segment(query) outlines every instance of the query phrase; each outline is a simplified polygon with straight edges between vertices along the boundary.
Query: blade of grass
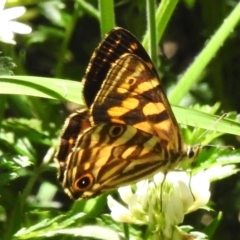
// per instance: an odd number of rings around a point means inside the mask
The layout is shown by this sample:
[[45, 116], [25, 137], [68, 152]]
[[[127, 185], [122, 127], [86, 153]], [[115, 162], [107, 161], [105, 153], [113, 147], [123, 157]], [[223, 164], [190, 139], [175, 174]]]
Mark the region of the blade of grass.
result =
[[169, 101], [173, 104], [177, 105], [186, 94], [194, 83], [196, 82], [206, 66], [215, 55], [218, 50], [220, 49], [224, 42], [231, 33], [239, 21], [240, 19], [240, 4], [239, 2], [235, 8], [224, 21], [223, 23], [207, 44], [200, 54], [197, 57], [191, 66], [187, 70], [182, 77], [177, 85], [171, 93], [169, 97]]
[[155, 15], [155, 11], [156, 1], [154, 0], [148, 0], [146, 1], [147, 9], [147, 19], [148, 27], [149, 41], [149, 45], [148, 47], [149, 51], [148, 51], [151, 58], [156, 67], [157, 65], [158, 60], [157, 53], [157, 47], [156, 32]]
[[[48, 98], [63, 100], [74, 102], [82, 105], [85, 103], [81, 97], [82, 87], [81, 83], [73, 81], [57, 79], [46, 78], [26, 76], [0, 76], [0, 93], [7, 94], [17, 94]], [[207, 129], [215, 122], [218, 117], [213, 115], [191, 109], [188, 109], [180, 107], [176, 107], [172, 106], [173, 110], [179, 123], [197, 127]], [[216, 130], [220, 132], [232, 134], [236, 135], [240, 135], [240, 123], [236, 121], [231, 120], [223, 119], [211, 130]]]
[[63, 70], [65, 61], [65, 56], [69, 46], [69, 43], [72, 37], [73, 32], [76, 27], [76, 25], [79, 15], [79, 8], [78, 4], [75, 4], [71, 19], [67, 25], [66, 24], [65, 32], [62, 44], [61, 45], [60, 52], [58, 56], [58, 59], [55, 70], [54, 69], [55, 77], [59, 78], [62, 77]]
[[81, 8], [82, 8], [90, 15], [98, 20], [100, 20], [100, 15], [98, 10], [94, 8], [91, 4], [83, 0], [77, 0], [77, 2]]
[[[157, 42], [161, 41], [162, 37], [162, 36], [171, 17], [175, 9], [178, 2], [178, 0], [162, 0], [157, 9], [155, 18], [156, 20], [156, 30], [157, 28], [156, 38]], [[146, 50], [149, 43], [149, 35], [147, 31], [144, 37], [143, 36], [142, 44]]]
[[109, 32], [109, 31], [115, 27], [115, 23], [114, 6], [114, 2], [111, 0], [99, 0], [98, 2], [100, 14], [100, 21], [101, 37], [104, 38], [105, 34]]
[[213, 115], [203, 112], [192, 109], [180, 107], [172, 106], [173, 111], [179, 123], [199, 128], [208, 129], [210, 125], [211, 126], [211, 130], [217, 131], [219, 132], [237, 135], [240, 133], [240, 122], [225, 118], [218, 122], [216, 125], [212, 126], [214, 122], [216, 122], [219, 118], [219, 116]]
[[16, 94], [47, 98], [71, 101], [72, 102], [76, 102], [80, 104], [84, 104], [80, 96], [82, 91], [81, 86], [79, 82], [57, 79], [40, 77], [26, 76], [0, 76], [0, 94]]
[[28, 118], [32, 118], [34, 116], [33, 111], [34, 108], [30, 100], [25, 96], [9, 95], [8, 98], [8, 104], [11, 109], [15, 109], [18, 114], [23, 117]]

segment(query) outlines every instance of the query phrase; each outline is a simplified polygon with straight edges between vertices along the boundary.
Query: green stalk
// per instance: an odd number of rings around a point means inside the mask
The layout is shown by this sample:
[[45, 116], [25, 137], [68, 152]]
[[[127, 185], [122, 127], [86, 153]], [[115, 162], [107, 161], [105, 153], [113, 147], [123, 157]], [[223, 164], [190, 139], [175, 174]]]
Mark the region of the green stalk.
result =
[[70, 39], [71, 39], [72, 35], [73, 32], [76, 25], [77, 20], [79, 15], [79, 7], [77, 3], [76, 3], [74, 7], [74, 11], [72, 16], [71, 21], [66, 27], [65, 37], [63, 40], [63, 42], [60, 50], [59, 59], [56, 66], [55, 72], [55, 76], [56, 78], [60, 78], [62, 77], [62, 73], [64, 64], [64, 57], [68, 47]]
[[239, 2], [235, 8], [223, 22], [222, 24], [206, 45], [202, 52], [198, 55], [193, 63], [187, 70], [177, 85], [171, 93], [169, 99], [171, 103], [177, 105], [181, 100], [187, 93], [191, 87], [199, 78], [204, 69], [216, 54], [218, 50], [222, 47], [224, 42], [231, 33], [239, 21], [240, 19], [240, 4]]
[[109, 32], [109, 31], [115, 27], [115, 21], [114, 8], [114, 4], [113, 0], [99, 0], [98, 2], [100, 14], [100, 21], [101, 37], [104, 38], [105, 34]]
[[[155, 19], [156, 17], [156, 28], [157, 30], [156, 39], [158, 43], [162, 38], [162, 36], [171, 17], [174, 10], [175, 9], [178, 2], [178, 0], [162, 0], [157, 9]], [[146, 50], [149, 43], [149, 37], [148, 33], [146, 33], [143, 39], [142, 44], [145, 48]]]
[[157, 52], [157, 47], [156, 32], [155, 15], [156, 7], [155, 9], [156, 3], [156, 1], [154, 0], [146, 0], [147, 12], [148, 30], [149, 38], [148, 51], [151, 58], [153, 62], [154, 62], [156, 66], [158, 61]]
[[80, 7], [85, 10], [88, 14], [92, 16], [98, 20], [100, 19], [100, 16], [98, 10], [93, 7], [92, 5], [87, 2], [83, 0], [77, 0], [77, 1], [79, 5], [79, 7]]

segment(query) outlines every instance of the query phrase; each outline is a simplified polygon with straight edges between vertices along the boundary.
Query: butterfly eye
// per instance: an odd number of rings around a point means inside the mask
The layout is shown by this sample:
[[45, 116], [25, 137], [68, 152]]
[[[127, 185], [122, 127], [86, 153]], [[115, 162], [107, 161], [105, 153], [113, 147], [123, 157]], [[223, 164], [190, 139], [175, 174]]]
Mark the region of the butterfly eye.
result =
[[195, 152], [194, 152], [193, 148], [190, 147], [187, 151], [187, 155], [189, 159], [190, 157], [190, 159], [194, 157], [195, 156]]
[[112, 137], [118, 137], [123, 134], [124, 128], [121, 126], [114, 126], [112, 127], [111, 127], [109, 131], [109, 135]]
[[90, 174], [86, 174], [80, 177], [80, 178], [76, 180], [75, 184], [75, 188], [76, 188], [81, 191], [84, 191], [90, 188], [90, 186], [91, 188], [94, 182], [94, 179], [92, 175]]

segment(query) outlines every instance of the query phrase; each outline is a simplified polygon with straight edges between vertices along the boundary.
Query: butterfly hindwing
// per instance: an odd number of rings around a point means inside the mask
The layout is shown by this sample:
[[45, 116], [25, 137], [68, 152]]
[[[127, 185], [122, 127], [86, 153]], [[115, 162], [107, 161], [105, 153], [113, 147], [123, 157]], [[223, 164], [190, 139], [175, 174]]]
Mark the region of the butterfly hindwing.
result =
[[175, 152], [175, 163], [170, 161], [172, 155], [168, 153], [169, 149], [166, 149], [159, 137], [153, 135], [126, 124], [108, 123], [104, 123], [95, 126], [86, 130], [78, 140], [76, 145], [68, 157], [65, 177], [63, 181], [63, 186], [68, 194], [75, 199], [85, 198], [99, 194], [121, 186], [128, 185], [138, 180], [150, 177], [155, 173], [171, 165], [177, 164], [177, 159], [182, 154]]
[[59, 142], [59, 145], [57, 150], [55, 154], [55, 158], [59, 165], [59, 167], [58, 178], [61, 182], [63, 178], [63, 171], [65, 170], [66, 162], [68, 156], [74, 146], [75, 146], [77, 138], [81, 135], [84, 130], [90, 127], [90, 123], [88, 117], [88, 110], [86, 109], [81, 109], [70, 115], [66, 120], [64, 124]]

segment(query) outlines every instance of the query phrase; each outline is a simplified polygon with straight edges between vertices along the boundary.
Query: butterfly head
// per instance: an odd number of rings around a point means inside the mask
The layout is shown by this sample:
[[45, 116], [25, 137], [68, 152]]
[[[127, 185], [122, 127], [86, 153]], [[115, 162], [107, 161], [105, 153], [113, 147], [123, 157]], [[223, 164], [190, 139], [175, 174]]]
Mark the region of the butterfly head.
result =
[[188, 145], [187, 145], [185, 149], [181, 158], [181, 163], [185, 164], [186, 162], [188, 166], [189, 162], [191, 165], [192, 166], [196, 165], [195, 164], [195, 160], [201, 151], [203, 147], [203, 146], [198, 144], [196, 145], [192, 145], [194, 146]]
[[195, 159], [198, 155], [202, 149], [202, 145], [196, 145], [192, 146], [188, 146], [187, 148], [186, 155], [187, 153], [187, 158], [191, 160], [191, 159]]

